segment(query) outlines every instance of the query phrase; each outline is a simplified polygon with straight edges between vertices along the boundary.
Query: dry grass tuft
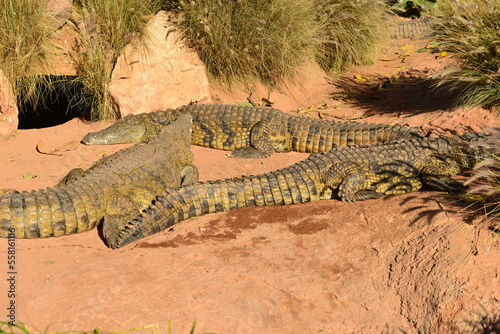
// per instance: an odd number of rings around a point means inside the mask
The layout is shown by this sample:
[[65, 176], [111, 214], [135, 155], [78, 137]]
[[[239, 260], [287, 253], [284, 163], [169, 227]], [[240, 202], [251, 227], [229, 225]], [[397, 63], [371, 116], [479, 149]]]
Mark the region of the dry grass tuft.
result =
[[54, 20], [53, 13], [47, 9], [47, 0], [0, 0], [0, 67], [11, 83], [16, 96], [24, 98], [22, 102], [28, 102], [36, 106], [42, 100], [45, 92], [38, 88], [49, 86], [49, 77], [41, 74], [47, 74], [47, 70], [51, 68], [50, 57], [56, 48], [53, 24]]
[[479, 180], [484, 181], [477, 185], [473, 186], [463, 198], [468, 201], [478, 202], [482, 204], [485, 214], [485, 219], [494, 231], [500, 232], [500, 157], [492, 157], [481, 162], [474, 167], [474, 174], [466, 183], [467, 185]]
[[182, 0], [178, 1], [164, 1], [164, 8], [176, 8], [181, 15], [180, 26], [187, 41], [198, 53], [212, 78], [231, 83], [234, 79], [241, 80], [256, 78], [269, 85], [275, 85], [284, 78], [293, 76], [298, 68], [304, 61], [316, 59], [323, 69], [329, 72], [338, 72], [352, 65], [370, 63], [377, 47], [386, 36], [387, 24], [381, 17], [386, 7], [383, 1], [372, 1], [364, 0], [354, 1], [328, 0], [324, 1], [314, 0], [197, 0]]
[[500, 0], [489, 1], [483, 0], [475, 0], [464, 3], [455, 3], [453, 8], [455, 15], [439, 23], [435, 29], [440, 48], [444, 51], [449, 52], [457, 59], [457, 66], [443, 71], [433, 76], [438, 80], [436, 86], [452, 91], [459, 91], [459, 97], [455, 104], [465, 106], [483, 106], [495, 108], [500, 106]]
[[362, 64], [372, 64], [371, 59], [375, 54], [381, 42], [387, 37], [388, 23], [382, 19], [386, 6], [383, 1], [375, 1], [363, 0], [355, 1], [328, 0], [317, 2], [317, 18], [318, 22], [322, 28], [318, 36], [318, 49], [317, 60], [324, 70], [328, 72], [339, 72], [350, 66]]
[[114, 66], [119, 55], [125, 46], [134, 38], [140, 37], [148, 16], [154, 13], [158, 7], [157, 1], [125, 0], [75, 0], [74, 3], [77, 13], [73, 20], [73, 27], [77, 32], [79, 36], [76, 46], [71, 56], [74, 63], [78, 78], [81, 82], [85, 91], [78, 101], [85, 106], [90, 120], [114, 119], [116, 115], [112, 107], [112, 103], [108, 88]]
[[308, 59], [313, 59], [313, 49], [312, 38], [316, 33], [317, 25], [314, 20], [314, 8], [312, 0], [258, 0], [248, 1], [222, 0], [216, 1], [210, 0], [180, 1], [180, 10], [182, 17], [180, 24], [184, 35], [191, 46], [195, 49], [206, 66], [211, 78], [230, 83], [235, 79], [239, 80], [254, 77], [269, 85], [274, 85], [284, 77], [293, 77], [298, 66]]

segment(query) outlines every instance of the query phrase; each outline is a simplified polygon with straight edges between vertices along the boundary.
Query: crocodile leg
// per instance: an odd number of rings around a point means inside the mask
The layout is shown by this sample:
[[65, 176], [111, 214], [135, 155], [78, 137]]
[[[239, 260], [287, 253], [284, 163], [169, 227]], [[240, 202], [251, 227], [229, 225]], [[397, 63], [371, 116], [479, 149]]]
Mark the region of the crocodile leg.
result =
[[197, 167], [193, 165], [189, 165], [191, 166], [185, 166], [181, 171], [181, 185], [183, 186], [191, 184], [197, 182], [199, 178], [199, 172]]
[[351, 202], [359, 200], [364, 200], [383, 196], [385, 194], [374, 191], [372, 186], [379, 178], [377, 174], [372, 169], [368, 164], [361, 164], [345, 161], [334, 164], [326, 173], [323, 178], [325, 185], [338, 190], [338, 196], [342, 201]]
[[[120, 191], [116, 191], [108, 196], [111, 200], [106, 206], [106, 212], [102, 219], [103, 225], [103, 234], [107, 244], [109, 247], [114, 248], [110, 242], [119, 229], [120, 229], [137, 214], [142, 207], [147, 204], [141, 202], [141, 194], [150, 193], [148, 189], [132, 186], [127, 189], [121, 188]], [[119, 192], [124, 190], [126, 194]]]
[[103, 234], [107, 246], [113, 249], [115, 249], [119, 247], [115, 241], [119, 238], [118, 233], [125, 228], [125, 226], [137, 215], [127, 214], [112, 214], [110, 215], [105, 215], [102, 222]]
[[379, 173], [380, 180], [374, 186], [374, 190], [379, 193], [386, 195], [395, 195], [408, 193], [417, 191], [422, 188], [422, 183], [419, 177], [410, 177], [399, 175], [395, 175], [392, 173]]
[[422, 178], [422, 183], [434, 189], [449, 192], [447, 193], [452, 193], [461, 191], [467, 188], [463, 183], [452, 179], [451, 176], [458, 174], [460, 168], [456, 162], [451, 159], [447, 159], [443, 161], [436, 159], [436, 164], [431, 166], [426, 166], [422, 171], [421, 180]]
[[421, 172], [421, 177], [422, 183], [434, 189], [444, 191], [451, 193], [461, 191], [467, 188], [464, 184], [458, 181], [451, 179], [451, 177], [459, 173], [461, 169], [460, 165], [458, 164], [456, 160], [448, 156], [442, 156], [434, 154], [427, 159], [426, 163]]
[[287, 125], [281, 121], [273, 120], [268, 121], [258, 121], [252, 128], [250, 134], [250, 147], [239, 149], [230, 154], [226, 155], [229, 157], [242, 158], [266, 158], [271, 156], [275, 152], [287, 152], [291, 151], [291, 143], [289, 139], [290, 137], [287, 131]]
[[124, 225], [135, 217], [140, 212], [148, 207], [151, 203], [151, 198], [155, 198], [155, 194], [161, 191], [156, 187], [151, 187], [152, 183], [149, 185], [133, 185], [123, 186], [108, 195], [107, 197], [109, 201], [106, 204], [106, 211], [103, 220], [103, 234], [108, 246], [115, 249], [113, 242], [116, 238], [118, 231], [122, 229]]
[[87, 172], [81, 168], [74, 168], [64, 177], [58, 182], [57, 186], [63, 186], [75, 181], [83, 176]]

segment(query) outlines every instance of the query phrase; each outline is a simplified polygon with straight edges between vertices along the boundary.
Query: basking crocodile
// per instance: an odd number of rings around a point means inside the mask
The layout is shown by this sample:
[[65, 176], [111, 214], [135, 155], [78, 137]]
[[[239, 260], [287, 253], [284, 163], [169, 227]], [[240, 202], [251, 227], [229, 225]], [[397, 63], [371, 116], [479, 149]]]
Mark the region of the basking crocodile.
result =
[[129, 115], [119, 120], [111, 126], [98, 132], [90, 133], [83, 138], [82, 142], [86, 144], [114, 144], [130, 142], [146, 142], [152, 139], [161, 128], [183, 113], [190, 113], [193, 117], [192, 144], [218, 149], [234, 151], [232, 157], [259, 158], [269, 157], [274, 152], [284, 152], [293, 151], [309, 153], [325, 152], [335, 147], [355, 144], [368, 145], [383, 143], [405, 139], [418, 138], [424, 136], [418, 130], [404, 125], [395, 125], [363, 123], [335, 122], [288, 114], [275, 109], [259, 107], [227, 105], [188, 105], [174, 110], [170, 109], [143, 114]]
[[[104, 218], [110, 218], [115, 222], [129, 220], [149, 205], [156, 195], [168, 188], [177, 187], [197, 180], [197, 170], [192, 164], [193, 155], [190, 150], [190, 135], [192, 123], [191, 115], [181, 115], [177, 121], [163, 129], [156, 139], [145, 145], [137, 144], [100, 160], [86, 171], [78, 170], [70, 172], [63, 182], [51, 188], [29, 192], [0, 193], [0, 237], [7, 237], [14, 234], [16, 238], [39, 238], [59, 236], [91, 230]], [[111, 233], [104, 227], [105, 238]]]
[[389, 29], [389, 37], [395, 39], [411, 39], [426, 38], [430, 37], [433, 32], [433, 28], [437, 22], [438, 18], [423, 17], [423, 18], [401, 21], [392, 24]]
[[419, 139], [366, 147], [345, 147], [334, 149], [325, 153], [314, 154], [305, 160], [288, 167], [264, 174], [215, 181], [201, 182], [168, 191], [154, 201], [150, 207], [128, 223], [111, 229], [118, 232], [109, 242], [110, 247], [118, 248], [138, 239], [161, 231], [182, 220], [210, 213], [221, 212], [244, 207], [294, 204], [338, 197], [344, 201], [356, 201], [416, 191], [425, 185], [435, 189], [450, 192], [458, 191], [464, 188], [463, 184], [452, 179], [463, 168], [472, 166], [476, 160], [486, 154], [482, 147], [474, 147], [462, 139], [441, 137]]

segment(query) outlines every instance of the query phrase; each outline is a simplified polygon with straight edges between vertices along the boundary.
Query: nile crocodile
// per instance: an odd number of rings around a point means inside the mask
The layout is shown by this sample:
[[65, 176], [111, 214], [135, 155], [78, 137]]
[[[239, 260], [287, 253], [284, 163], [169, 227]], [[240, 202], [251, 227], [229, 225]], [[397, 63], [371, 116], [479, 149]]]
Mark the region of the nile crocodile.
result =
[[389, 37], [395, 39], [412, 39], [427, 38], [431, 36], [433, 32], [433, 28], [436, 24], [437, 18], [423, 17], [423, 18], [401, 21], [394, 23], [390, 26], [389, 33]]
[[224, 150], [234, 151], [232, 157], [259, 158], [269, 157], [274, 152], [284, 152], [293, 151], [309, 153], [325, 152], [335, 147], [356, 144], [369, 145], [407, 139], [424, 137], [420, 131], [405, 125], [395, 125], [364, 123], [335, 122], [288, 114], [275, 109], [259, 107], [227, 105], [188, 105], [174, 110], [170, 109], [137, 115], [129, 115], [119, 120], [111, 126], [98, 132], [90, 133], [83, 138], [82, 142], [86, 144], [114, 144], [130, 142], [146, 142], [155, 137], [157, 132], [164, 126], [183, 113], [189, 113], [193, 115], [193, 121], [192, 144]]
[[344, 201], [357, 201], [416, 191], [425, 185], [435, 189], [450, 192], [458, 191], [464, 188], [463, 184], [450, 178], [465, 168], [472, 166], [477, 160], [487, 153], [482, 147], [472, 147], [468, 141], [456, 138], [432, 138], [416, 139], [389, 144], [381, 144], [372, 146], [342, 147], [323, 153], [314, 154], [305, 160], [288, 167], [264, 174], [215, 181], [199, 182], [176, 189], [169, 190], [155, 200], [150, 207], [125, 225], [112, 229], [119, 232], [109, 241], [110, 248], [118, 248], [143, 237], [159, 232], [184, 219], [210, 213], [221, 212], [244, 207], [255, 206], [281, 205], [310, 202], [323, 199], [339, 198]]
[[[14, 236], [18, 238], [39, 238], [59, 236], [91, 230], [104, 218], [104, 223], [108, 218], [116, 222], [129, 220], [149, 205], [156, 195], [168, 188], [174, 188], [197, 180], [197, 170], [192, 164], [193, 155], [190, 150], [190, 136], [192, 121], [190, 115], [183, 115], [170, 126], [164, 127], [156, 139], [145, 145], [137, 144], [102, 159], [86, 171], [78, 170], [69, 173], [63, 182], [51, 188], [29, 192], [0, 193], [0, 237]], [[112, 233], [103, 225], [105, 237]]]

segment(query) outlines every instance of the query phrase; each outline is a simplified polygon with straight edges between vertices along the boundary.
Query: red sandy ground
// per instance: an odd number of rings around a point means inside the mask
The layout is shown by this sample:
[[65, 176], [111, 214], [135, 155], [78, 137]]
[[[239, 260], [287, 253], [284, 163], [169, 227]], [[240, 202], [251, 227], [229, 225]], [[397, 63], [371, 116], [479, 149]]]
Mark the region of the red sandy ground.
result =
[[[159, 328], [166, 333], [170, 321], [173, 333], [187, 333], [196, 319], [196, 333], [214, 332], [221, 333], [451, 333], [478, 332], [490, 322], [498, 321], [500, 313], [500, 241], [481, 221], [481, 215], [472, 217], [463, 210], [465, 206], [449, 195], [441, 192], [422, 191], [411, 194], [353, 203], [344, 203], [333, 200], [283, 207], [249, 208], [191, 219], [155, 235], [114, 251], [107, 248], [95, 230], [65, 237], [35, 240], [17, 240], [16, 321], [39, 330], [93, 330], [114, 331], [150, 325], [144, 332]], [[325, 84], [313, 70], [306, 71], [312, 79], [301, 85], [289, 85], [293, 99], [273, 91], [270, 96], [276, 107], [287, 111], [326, 101], [328, 108], [320, 111], [322, 117], [333, 120], [340, 118], [374, 122], [403, 123], [455, 134], [467, 130], [499, 125], [499, 119], [482, 109], [451, 111], [450, 97], [428, 91], [426, 76], [441, 69], [451, 60], [426, 52], [411, 54], [405, 64], [400, 59], [378, 61], [372, 66], [355, 68], [343, 77], [341, 88]], [[110, 153], [126, 146], [79, 146], [58, 156], [40, 154], [34, 149], [40, 140], [50, 149], [81, 139], [88, 132], [103, 128], [110, 123], [86, 124], [76, 119], [52, 128], [18, 131], [16, 136], [0, 144], [0, 162], [1, 188], [30, 190], [53, 185], [73, 167], [89, 167], [103, 152]], [[199, 168], [202, 180], [225, 178], [270, 171], [304, 159], [306, 154], [276, 154], [269, 159], [247, 160], [227, 159], [226, 152], [194, 147], [195, 163]], [[6, 317], [6, 240], [0, 240], [0, 320]], [[230, 103], [244, 101], [248, 91], [230, 95], [214, 90], [214, 101]], [[403, 74], [396, 83], [385, 89], [374, 91], [369, 88], [384, 78], [398, 73], [404, 64]], [[391, 45], [380, 58], [396, 58], [395, 52], [405, 44], [414, 43], [416, 51], [427, 42], [402, 41]], [[351, 90], [348, 102], [332, 99], [332, 94]], [[358, 82], [350, 79], [357, 74], [369, 77], [370, 82]], [[267, 97], [261, 88], [254, 88], [254, 97]], [[24, 173], [36, 174], [36, 179], [23, 179]], [[318, 111], [305, 114], [318, 118]]]

